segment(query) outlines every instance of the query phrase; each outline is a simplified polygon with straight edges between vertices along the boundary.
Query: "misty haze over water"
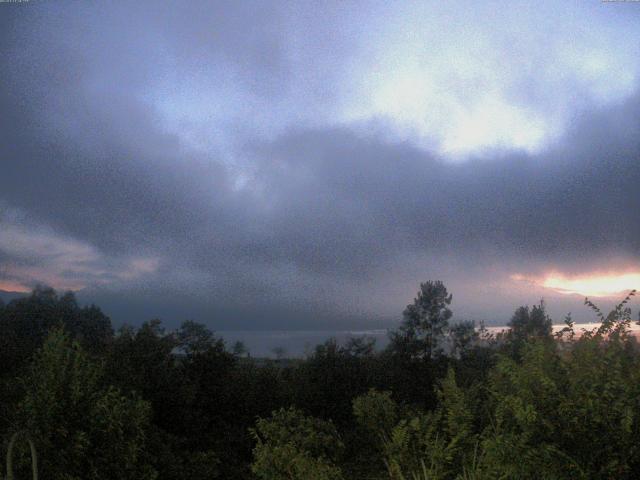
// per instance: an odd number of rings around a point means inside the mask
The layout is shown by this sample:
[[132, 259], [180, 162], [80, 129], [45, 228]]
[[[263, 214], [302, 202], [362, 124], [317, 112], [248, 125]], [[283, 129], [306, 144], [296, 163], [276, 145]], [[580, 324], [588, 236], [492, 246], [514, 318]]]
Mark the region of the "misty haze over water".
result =
[[[282, 348], [284, 357], [302, 357], [313, 352], [316, 346], [332, 338], [336, 340], [339, 345], [343, 344], [350, 338], [364, 337], [374, 339], [378, 350], [386, 347], [389, 342], [388, 335], [389, 329], [373, 329], [369, 330], [328, 330], [306, 331], [281, 330], [275, 331], [220, 331], [215, 333], [223, 338], [230, 348], [237, 341], [243, 342], [252, 357], [265, 357], [276, 358], [275, 349]], [[587, 323], [574, 323], [574, 330], [578, 336], [584, 330], [591, 330], [598, 327], [600, 323], [591, 322]], [[508, 328], [504, 326], [488, 326], [486, 331], [495, 334]], [[552, 326], [555, 333], [566, 327], [563, 322]], [[640, 331], [640, 325], [631, 324], [630, 328], [636, 336]]]

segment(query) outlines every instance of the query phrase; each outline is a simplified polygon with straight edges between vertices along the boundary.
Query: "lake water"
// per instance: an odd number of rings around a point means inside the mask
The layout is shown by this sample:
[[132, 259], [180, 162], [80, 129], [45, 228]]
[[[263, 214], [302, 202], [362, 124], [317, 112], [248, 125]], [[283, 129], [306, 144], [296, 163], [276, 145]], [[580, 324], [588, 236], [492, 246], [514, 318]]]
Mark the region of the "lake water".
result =
[[242, 341], [253, 357], [275, 357], [273, 350], [280, 347], [284, 349], [285, 357], [300, 357], [312, 352], [316, 345], [320, 344], [331, 338], [335, 338], [340, 345], [344, 343], [351, 337], [367, 337], [376, 339], [376, 348], [383, 348], [388, 344], [387, 329], [382, 329], [371, 330], [333, 331], [329, 330], [321, 331], [217, 331], [216, 335], [222, 336], [229, 348], [237, 341]]
[[[343, 344], [351, 337], [368, 337], [376, 340], [376, 348], [380, 349], [385, 347], [388, 343], [388, 329], [374, 329], [372, 330], [346, 330], [342, 331], [332, 330], [308, 331], [219, 331], [215, 333], [223, 337], [229, 348], [237, 341], [242, 341], [253, 357], [275, 357], [274, 349], [283, 348], [286, 357], [300, 357], [312, 352], [315, 346], [331, 338], [335, 338], [339, 344]], [[583, 329], [590, 330], [598, 327], [600, 323], [575, 323], [574, 328], [577, 334]], [[494, 334], [506, 329], [506, 326], [488, 326], [487, 330]], [[640, 326], [632, 323], [631, 328], [634, 332], [640, 333]], [[558, 331], [564, 328], [565, 324], [558, 324], [553, 326], [554, 331]]]

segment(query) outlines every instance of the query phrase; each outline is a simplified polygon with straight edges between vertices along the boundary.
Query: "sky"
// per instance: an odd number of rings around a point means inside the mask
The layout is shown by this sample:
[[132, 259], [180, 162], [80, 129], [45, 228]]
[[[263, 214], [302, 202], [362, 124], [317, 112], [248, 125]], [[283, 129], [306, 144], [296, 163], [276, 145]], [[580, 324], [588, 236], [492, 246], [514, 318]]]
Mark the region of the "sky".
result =
[[96, 302], [117, 322], [138, 323], [157, 316], [170, 323], [192, 318], [219, 330], [324, 329], [378, 328], [395, 325], [424, 280], [443, 280], [453, 295], [454, 318], [504, 325], [517, 306], [544, 300], [557, 322], [570, 311], [576, 320], [594, 320], [583, 303], [585, 294], [607, 306], [640, 282], [640, 3], [587, 1], [257, 2], [96, 2], [32, 0], [0, 4], [0, 290], [25, 293], [38, 283], [75, 291], [82, 302]]

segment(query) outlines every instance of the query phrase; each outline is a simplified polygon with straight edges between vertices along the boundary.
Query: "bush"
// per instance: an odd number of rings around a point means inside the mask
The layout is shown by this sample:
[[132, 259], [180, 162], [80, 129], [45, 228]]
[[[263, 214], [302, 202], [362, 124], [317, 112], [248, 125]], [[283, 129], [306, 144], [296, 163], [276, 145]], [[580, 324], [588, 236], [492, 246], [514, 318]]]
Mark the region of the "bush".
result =
[[338, 480], [343, 478], [341, 470], [334, 463], [337, 459], [343, 447], [336, 430], [332, 423], [306, 416], [299, 410], [291, 408], [275, 411], [270, 419], [260, 419], [252, 432], [257, 442], [254, 452], [254, 460], [251, 470], [260, 478], [266, 480]]

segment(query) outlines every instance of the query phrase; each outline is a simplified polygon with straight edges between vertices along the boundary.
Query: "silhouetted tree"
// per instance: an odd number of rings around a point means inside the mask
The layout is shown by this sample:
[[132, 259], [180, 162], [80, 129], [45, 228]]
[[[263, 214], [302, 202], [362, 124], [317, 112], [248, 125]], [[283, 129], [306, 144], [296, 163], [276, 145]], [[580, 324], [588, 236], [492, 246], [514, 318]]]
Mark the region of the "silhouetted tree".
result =
[[54, 289], [43, 286], [37, 286], [28, 297], [11, 300], [2, 310], [0, 314], [0, 365], [14, 371], [24, 365], [42, 344], [49, 331], [54, 327], [61, 326], [90, 353], [102, 353], [114, 337], [110, 319], [96, 306], [80, 308], [73, 293], [67, 292], [59, 296]]
[[242, 341], [237, 341], [233, 344], [232, 349], [232, 353], [238, 357], [242, 357], [249, 354], [249, 353], [245, 345]]
[[215, 346], [216, 342], [223, 342], [215, 337], [212, 331], [203, 324], [189, 320], [183, 322], [175, 334], [177, 346], [183, 350], [188, 355], [202, 353]]
[[138, 330], [126, 325], [121, 327], [106, 358], [106, 366], [107, 378], [111, 383], [120, 387], [127, 392], [137, 392], [146, 400], [150, 401], [153, 407], [154, 419], [161, 427], [169, 429], [173, 422], [172, 416], [175, 415], [176, 404], [180, 402], [179, 392], [182, 386], [181, 379], [176, 367], [176, 359], [173, 353], [176, 346], [176, 341], [174, 335], [166, 333], [159, 320], [152, 320], [144, 323]]
[[343, 348], [344, 354], [355, 357], [364, 357], [371, 356], [374, 352], [376, 342], [375, 338], [361, 337], [350, 337]]
[[391, 348], [399, 353], [426, 359], [430, 359], [440, 354], [443, 335], [447, 329], [452, 313], [449, 307], [452, 300], [452, 296], [441, 281], [428, 281], [420, 285], [420, 289], [413, 303], [408, 305], [403, 313], [403, 321], [399, 330], [391, 333]]
[[277, 360], [282, 360], [284, 357], [286, 353], [286, 349], [282, 346], [277, 346], [272, 349], [272, 353], [275, 355]]
[[517, 309], [508, 324], [510, 328], [506, 335], [507, 342], [507, 346], [511, 351], [511, 355], [518, 357], [524, 345], [528, 342], [536, 339], [541, 340], [550, 340], [552, 337], [552, 320], [546, 313], [545, 303], [542, 300], [539, 305], [534, 305], [531, 309], [527, 306], [522, 306]]
[[451, 353], [453, 356], [462, 357], [468, 350], [477, 341], [478, 337], [475, 326], [475, 322], [471, 321], [465, 321], [454, 324], [449, 328]]

